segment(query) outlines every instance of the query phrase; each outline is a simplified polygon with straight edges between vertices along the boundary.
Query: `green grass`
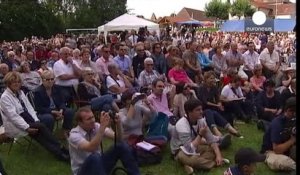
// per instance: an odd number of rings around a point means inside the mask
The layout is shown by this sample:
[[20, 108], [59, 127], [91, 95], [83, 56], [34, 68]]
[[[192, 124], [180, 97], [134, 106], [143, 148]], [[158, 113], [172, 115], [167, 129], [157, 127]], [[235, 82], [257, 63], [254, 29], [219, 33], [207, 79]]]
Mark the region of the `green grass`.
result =
[[[71, 175], [70, 164], [58, 161], [49, 153], [44, 149], [37, 144], [34, 140], [32, 145], [26, 154], [26, 147], [16, 144], [15, 143], [9, 155], [8, 154], [9, 144], [4, 144], [0, 145], [0, 156], [6, 170], [9, 175]], [[255, 124], [238, 124], [237, 126], [245, 138], [241, 139], [233, 137], [232, 144], [227, 150], [222, 151], [224, 157], [229, 159], [233, 164], [234, 160], [234, 155], [235, 151], [241, 147], [251, 147], [256, 150], [259, 151], [261, 145], [263, 133], [257, 130]], [[180, 165], [176, 162], [171, 159], [170, 154], [170, 149], [168, 146], [164, 151], [163, 149], [164, 155], [163, 160], [161, 164], [152, 166], [144, 167], [141, 168], [142, 174], [148, 173], [152, 175], [184, 175], [185, 173]], [[196, 171], [196, 175], [222, 175], [225, 169], [227, 169], [229, 165], [221, 167], [217, 167], [207, 172]], [[269, 170], [267, 166], [263, 163], [259, 163], [257, 166], [257, 170], [256, 174], [263, 175], [272, 175], [279, 174]], [[105, 148], [111, 145], [112, 142], [105, 142]]]

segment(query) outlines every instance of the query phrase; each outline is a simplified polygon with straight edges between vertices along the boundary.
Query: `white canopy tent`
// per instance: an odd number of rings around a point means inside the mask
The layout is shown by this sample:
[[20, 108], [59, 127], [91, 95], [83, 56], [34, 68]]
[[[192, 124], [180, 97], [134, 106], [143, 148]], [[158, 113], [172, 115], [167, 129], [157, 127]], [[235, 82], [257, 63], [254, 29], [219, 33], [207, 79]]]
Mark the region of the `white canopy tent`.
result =
[[122, 15], [107, 23], [104, 26], [99, 26], [98, 29], [98, 33], [100, 33], [99, 31], [103, 30], [106, 38], [108, 32], [113, 31], [121, 31], [128, 30], [128, 31], [133, 29], [137, 31], [140, 27], [144, 27], [147, 26], [147, 30], [150, 31], [156, 31], [159, 36], [159, 24], [137, 17], [133, 15], [125, 14]]

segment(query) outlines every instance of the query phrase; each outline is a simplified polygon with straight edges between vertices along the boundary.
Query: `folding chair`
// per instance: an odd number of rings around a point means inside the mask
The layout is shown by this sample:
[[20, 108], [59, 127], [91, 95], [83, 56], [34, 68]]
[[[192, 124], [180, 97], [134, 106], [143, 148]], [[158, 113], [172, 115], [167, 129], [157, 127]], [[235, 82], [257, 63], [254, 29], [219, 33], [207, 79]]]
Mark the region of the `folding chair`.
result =
[[23, 143], [18, 140], [22, 139], [27, 142], [27, 143], [27, 147], [25, 152], [27, 153], [30, 148], [32, 144], [32, 138], [28, 136], [24, 136], [26, 137], [13, 138], [13, 139], [10, 143], [9, 149], [8, 151], [8, 155], [9, 155], [11, 151], [13, 146], [15, 143], [21, 145], [19, 146], [25, 147], [26, 145], [26, 144]]

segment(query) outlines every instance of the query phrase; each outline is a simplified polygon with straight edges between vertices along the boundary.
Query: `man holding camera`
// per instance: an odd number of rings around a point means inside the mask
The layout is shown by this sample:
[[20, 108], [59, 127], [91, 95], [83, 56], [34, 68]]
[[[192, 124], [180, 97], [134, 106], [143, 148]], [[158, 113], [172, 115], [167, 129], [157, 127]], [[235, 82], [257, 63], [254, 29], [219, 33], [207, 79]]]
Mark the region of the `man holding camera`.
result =
[[[128, 174], [133, 175], [140, 175], [137, 163], [131, 150], [128, 145], [121, 142], [115, 142], [115, 145], [107, 150], [105, 153], [99, 150], [100, 145], [104, 137], [107, 137], [113, 139], [115, 138], [120, 141], [122, 137], [120, 122], [118, 115], [113, 115], [109, 113], [103, 111], [101, 112], [100, 121], [101, 124], [95, 122], [95, 118], [91, 109], [87, 107], [83, 107], [78, 110], [75, 117], [78, 124], [78, 126], [72, 129], [68, 140], [69, 144], [69, 149], [71, 160], [71, 168], [74, 175], [106, 175], [111, 173], [116, 164], [120, 159]], [[116, 129], [114, 131], [109, 127], [111, 122], [115, 122]]]
[[283, 170], [290, 171], [296, 169], [296, 144], [295, 146], [296, 140], [296, 121], [295, 123], [296, 118], [295, 114], [296, 108], [296, 97], [291, 97], [286, 101], [283, 114], [273, 119], [268, 129], [265, 133], [263, 138], [263, 142], [262, 146], [261, 153], [265, 153], [267, 158], [266, 162], [270, 169], [275, 170]]

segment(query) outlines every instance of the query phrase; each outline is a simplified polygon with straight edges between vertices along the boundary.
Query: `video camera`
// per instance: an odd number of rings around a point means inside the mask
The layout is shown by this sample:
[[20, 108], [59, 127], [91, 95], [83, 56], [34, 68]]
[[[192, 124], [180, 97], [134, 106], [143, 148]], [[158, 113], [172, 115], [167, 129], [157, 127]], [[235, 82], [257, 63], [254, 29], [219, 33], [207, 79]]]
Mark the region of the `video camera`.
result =
[[296, 136], [296, 118], [294, 118], [285, 123], [284, 129], [283, 130], [281, 134], [282, 134], [285, 139], [289, 139], [291, 135]]

